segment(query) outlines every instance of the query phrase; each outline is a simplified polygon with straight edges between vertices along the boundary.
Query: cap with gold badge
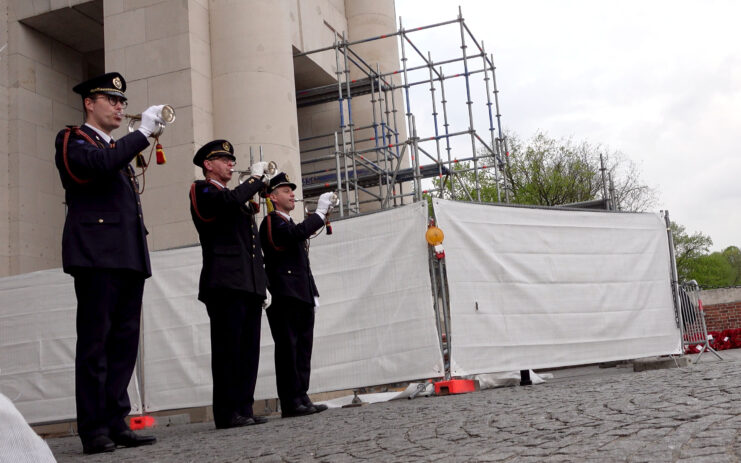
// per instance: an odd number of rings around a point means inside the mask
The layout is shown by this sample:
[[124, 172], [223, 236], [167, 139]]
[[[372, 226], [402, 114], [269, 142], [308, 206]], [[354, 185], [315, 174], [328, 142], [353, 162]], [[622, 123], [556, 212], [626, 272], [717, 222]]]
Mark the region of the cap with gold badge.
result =
[[121, 97], [125, 99], [126, 81], [120, 73], [116, 72], [111, 72], [91, 78], [73, 87], [73, 91], [79, 94], [84, 98], [88, 97], [94, 94], [99, 93]]
[[233, 146], [226, 140], [220, 139], [218, 140], [214, 140], [202, 146], [196, 153], [193, 159], [194, 164], [199, 167], [203, 167], [203, 161], [219, 157], [226, 157], [234, 161], [236, 160]]
[[272, 177], [268, 186], [266, 194], [270, 194], [277, 188], [285, 185], [289, 186], [292, 190], [296, 190], [296, 185], [289, 180], [287, 173], [281, 172]]

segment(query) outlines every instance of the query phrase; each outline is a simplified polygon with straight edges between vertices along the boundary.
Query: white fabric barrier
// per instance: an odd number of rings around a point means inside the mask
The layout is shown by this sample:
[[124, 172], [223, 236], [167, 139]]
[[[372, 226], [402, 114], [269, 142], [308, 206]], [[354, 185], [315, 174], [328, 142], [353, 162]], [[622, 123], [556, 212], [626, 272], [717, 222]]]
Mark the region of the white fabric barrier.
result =
[[[8, 277], [0, 279], [0, 294], [2, 298], [2, 309], [0, 313], [0, 392], [6, 395], [30, 423], [37, 423], [71, 419], [76, 417], [75, 398], [74, 363], [76, 339], [76, 301], [72, 277], [63, 273], [61, 269], [52, 269]], [[132, 413], [141, 413], [141, 405], [134, 377], [129, 386], [129, 394], [132, 405]]]
[[56, 460], [46, 442], [36, 434], [9, 399], [0, 392], [0, 462], [25, 463], [54, 463]]
[[438, 225], [445, 233], [445, 249], [451, 313], [451, 363], [453, 376], [523, 369], [553, 367], [667, 354], [680, 354], [680, 333], [675, 321], [671, 289], [669, 248], [664, 220], [655, 214], [588, 212], [482, 205], [433, 199]]
[[204, 304], [197, 300], [199, 275], [202, 261], [200, 246], [151, 253], [152, 277], [146, 281], [144, 292], [139, 365], [142, 379], [144, 410], [151, 411], [211, 404], [210, 338], [209, 319]]
[[437, 330], [429, 272], [428, 247], [424, 237], [427, 225], [427, 203], [421, 202], [402, 207], [333, 223], [334, 235], [322, 234], [311, 243], [311, 264], [321, 297], [321, 306], [317, 309], [312, 367], [311, 392], [317, 392], [443, 376], [443, 363]]
[[[442, 357], [437, 336], [429, 276], [427, 247], [424, 237], [426, 226], [426, 205], [421, 203], [374, 214], [335, 222], [333, 235], [322, 234], [311, 241], [310, 256], [312, 269], [322, 298], [316, 316], [310, 393], [423, 378], [442, 376]], [[201, 247], [152, 253], [153, 276], [145, 285], [142, 361], [145, 409], [149, 411], [211, 404], [210, 329], [205, 306], [196, 299], [201, 260]], [[260, 363], [255, 399], [276, 398], [273, 343], [266, 317], [263, 313]]]
[[[361, 217], [335, 222], [333, 236], [322, 235], [311, 241], [312, 268], [322, 297], [316, 318], [311, 392], [316, 392], [442, 376], [442, 360], [435, 323], [424, 236], [426, 224], [426, 206], [422, 203]], [[58, 268], [0, 279], [0, 293], [3, 303], [0, 313], [0, 391], [10, 398], [31, 424], [75, 418], [74, 371], [76, 301], [72, 278]], [[129, 389], [133, 413], [211, 404], [210, 326], [205, 306], [197, 300], [198, 280], [201, 264], [200, 246], [151, 253], [153, 276], [145, 284], [142, 318], [141, 356]], [[256, 392], [256, 399], [276, 397], [272, 339], [266, 318], [263, 314], [260, 367]]]

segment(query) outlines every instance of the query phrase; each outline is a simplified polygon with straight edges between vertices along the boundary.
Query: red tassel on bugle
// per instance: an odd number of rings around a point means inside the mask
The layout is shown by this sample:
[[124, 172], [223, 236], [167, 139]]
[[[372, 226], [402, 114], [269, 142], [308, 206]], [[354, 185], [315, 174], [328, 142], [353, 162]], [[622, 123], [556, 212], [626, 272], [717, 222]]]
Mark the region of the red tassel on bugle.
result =
[[156, 146], [156, 161], [158, 165], [164, 164], [167, 162], [165, 156], [161, 143], [157, 143]]

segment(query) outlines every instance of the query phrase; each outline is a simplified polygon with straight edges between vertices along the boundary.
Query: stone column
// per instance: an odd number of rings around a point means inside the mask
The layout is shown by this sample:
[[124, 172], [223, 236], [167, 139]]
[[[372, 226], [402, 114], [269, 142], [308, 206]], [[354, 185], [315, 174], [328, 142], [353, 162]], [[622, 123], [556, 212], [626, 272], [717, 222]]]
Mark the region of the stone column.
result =
[[[345, 0], [345, 10], [348, 28], [348, 40], [352, 41], [381, 35], [396, 31], [397, 25], [394, 0]], [[397, 44], [397, 38], [382, 39], [354, 46], [352, 48], [370, 64], [379, 63], [382, 72], [388, 72], [397, 69], [399, 65], [399, 54]], [[353, 79], [366, 76], [355, 70], [350, 73]]]
[[[297, 186], [296, 196], [301, 197], [301, 177], [292, 51], [292, 35], [288, 0], [210, 0], [210, 9], [214, 128], [214, 138], [227, 138], [234, 144], [240, 170], [249, 166], [249, 149], [251, 146], [257, 161], [260, 144], [263, 148], [264, 160], [274, 160]], [[299, 218], [303, 213], [297, 209], [296, 213]]]

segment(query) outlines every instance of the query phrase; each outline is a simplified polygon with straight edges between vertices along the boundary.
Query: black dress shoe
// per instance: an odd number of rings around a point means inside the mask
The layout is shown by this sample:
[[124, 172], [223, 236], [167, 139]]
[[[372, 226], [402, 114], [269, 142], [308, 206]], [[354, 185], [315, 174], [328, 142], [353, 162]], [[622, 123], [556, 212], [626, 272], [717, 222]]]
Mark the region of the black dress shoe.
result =
[[83, 454], [94, 454], [106, 452], [112, 452], [116, 449], [116, 444], [107, 436], [103, 435], [99, 435], [87, 441], [83, 441]]
[[291, 409], [287, 409], [282, 411], [282, 417], [285, 418], [303, 416], [313, 414], [318, 412], [314, 406], [307, 406], [302, 404], [295, 407]]
[[317, 413], [324, 411], [328, 409], [328, 406], [324, 404], [320, 404], [312, 403], [311, 406], [313, 406], [317, 411]]
[[144, 445], [153, 445], [156, 441], [156, 437], [153, 436], [139, 435], [135, 433], [131, 430], [127, 429], [118, 434], [112, 435], [111, 438], [116, 445], [124, 447], [136, 447]]
[[317, 413], [322, 412], [328, 409], [328, 406], [323, 404], [318, 404], [311, 402], [312, 401], [306, 395], [302, 400], [303, 404], [308, 407], [314, 407], [317, 411]]
[[259, 419], [264, 420], [259, 423], [252, 417], [247, 417], [239, 415], [233, 415], [229, 421], [225, 423], [217, 423], [216, 426], [217, 429], [226, 429], [247, 426], [257, 424], [261, 424], [267, 420], [261, 417]]
[[253, 421], [254, 422], [250, 424], [255, 424], [255, 425], [259, 424], [263, 424], [268, 422], [268, 419], [262, 416], [252, 416], [251, 418]]

